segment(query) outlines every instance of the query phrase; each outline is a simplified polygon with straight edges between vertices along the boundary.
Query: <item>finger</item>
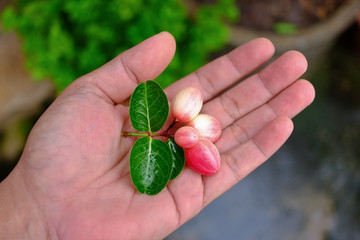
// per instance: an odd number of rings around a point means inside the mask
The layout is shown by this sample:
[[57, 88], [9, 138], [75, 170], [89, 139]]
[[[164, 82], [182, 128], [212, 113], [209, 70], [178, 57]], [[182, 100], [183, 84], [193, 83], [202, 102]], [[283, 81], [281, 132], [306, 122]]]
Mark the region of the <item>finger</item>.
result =
[[132, 48], [122, 53], [98, 69], [83, 77], [83, 79], [94, 85], [104, 94], [116, 104], [126, 100], [131, 94], [134, 88], [141, 82], [155, 78], [165, 69], [172, 59], [175, 52], [175, 41], [172, 35], [166, 32], [162, 32], [144, 41]]
[[264, 162], [281, 147], [290, 135], [293, 129], [292, 121], [288, 118], [284, 117], [279, 117], [272, 121], [258, 132], [253, 139], [250, 139], [232, 150], [221, 155], [221, 167], [217, 174], [211, 176], [203, 177], [204, 185], [204, 206], [229, 189], [254, 170]]
[[210, 112], [217, 116], [223, 127], [228, 126], [238, 119], [252, 111], [268, 101], [299, 78], [306, 70], [307, 66], [307, 62], [305, 58], [301, 53], [294, 51], [289, 51], [281, 56], [276, 60], [258, 73], [251, 76], [231, 89], [204, 105], [203, 112]]
[[291, 118], [295, 116], [305, 108], [313, 101], [315, 94], [313, 86], [307, 80], [298, 80], [268, 102], [252, 112], [230, 125], [224, 129], [220, 139], [215, 143], [221, 153], [227, 152], [238, 145], [243, 143], [254, 137], [261, 128], [280, 116], [285, 116]]
[[166, 92], [170, 100], [176, 94], [178, 90], [189, 86], [193, 86], [199, 88], [203, 92], [205, 101], [212, 98], [241, 79], [255, 70], [260, 66], [270, 59], [274, 52], [274, 47], [270, 41], [264, 38], [259, 38], [242, 45], [229, 53], [221, 57], [202, 67], [193, 73], [183, 78], [166, 89]]

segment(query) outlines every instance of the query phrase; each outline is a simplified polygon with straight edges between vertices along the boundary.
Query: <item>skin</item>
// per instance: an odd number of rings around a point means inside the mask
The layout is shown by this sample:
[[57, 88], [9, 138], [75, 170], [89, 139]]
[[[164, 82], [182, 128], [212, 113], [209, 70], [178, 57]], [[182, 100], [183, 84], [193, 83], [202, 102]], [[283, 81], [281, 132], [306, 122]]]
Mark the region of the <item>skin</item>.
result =
[[18, 164], [8, 177], [0, 185], [0, 236], [5, 239], [162, 239], [198, 213], [212, 201], [234, 185], [269, 158], [286, 141], [293, 129], [292, 118], [312, 102], [314, 97], [314, 89], [308, 81], [297, 79], [306, 71], [307, 63], [302, 54], [294, 51], [288, 52], [259, 72], [250, 76], [237, 85], [233, 85], [269, 60], [274, 51], [273, 45], [266, 39], [256, 39], [239, 47], [228, 54], [208, 64], [169, 87], [166, 92], [170, 100], [182, 87], [193, 86], [199, 88], [204, 96], [204, 104], [202, 112], [216, 116], [223, 126], [223, 132], [216, 145], [221, 155], [221, 167], [215, 175], [204, 177], [186, 167], [177, 179], [169, 183], [166, 189], [156, 196], [140, 195], [132, 185], [129, 174], [129, 152], [136, 137], [120, 137], [121, 131], [132, 131], [129, 120], [127, 100], [139, 82], [156, 78], [167, 66], [175, 53], [175, 41], [169, 33], [163, 32], [126, 51], [102, 67], [74, 81], [53, 103], [41, 117], [32, 130]]

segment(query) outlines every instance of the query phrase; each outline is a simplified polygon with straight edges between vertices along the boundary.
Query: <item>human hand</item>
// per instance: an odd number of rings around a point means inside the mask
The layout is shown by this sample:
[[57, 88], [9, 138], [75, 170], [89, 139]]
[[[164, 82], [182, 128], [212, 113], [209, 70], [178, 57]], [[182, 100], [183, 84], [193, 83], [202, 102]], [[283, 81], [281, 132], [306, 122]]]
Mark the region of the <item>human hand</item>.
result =
[[[204, 103], [202, 112], [217, 116], [223, 127], [223, 134], [216, 143], [222, 158], [220, 171], [213, 176], [202, 176], [186, 167], [177, 179], [171, 181], [165, 189], [156, 196], [150, 196], [138, 193], [132, 183], [129, 172], [129, 156], [132, 145], [137, 138], [119, 136], [122, 132], [131, 128], [126, 101], [138, 83], [157, 77], [171, 60], [175, 51], [175, 42], [171, 35], [165, 32], [154, 36], [120, 55], [102, 67], [76, 80], [58, 97], [37, 122], [30, 134], [19, 163], [12, 172], [0, 185], [0, 217], [5, 223], [0, 228], [0, 235], [10, 238], [53, 239], [162, 239], [194, 216], [209, 203], [234, 185], [266, 160], [286, 141], [293, 129], [291, 118], [311, 103], [314, 97], [314, 89], [309, 82], [297, 79], [305, 72], [307, 65], [305, 58], [298, 52], [287, 52], [258, 73], [248, 76], [273, 56], [274, 47], [267, 39], [256, 39], [215, 60], [177, 82], [165, 90], [170, 100], [178, 90], [188, 86], [195, 86], [203, 91]], [[245, 77], [239, 84], [233, 85]]]

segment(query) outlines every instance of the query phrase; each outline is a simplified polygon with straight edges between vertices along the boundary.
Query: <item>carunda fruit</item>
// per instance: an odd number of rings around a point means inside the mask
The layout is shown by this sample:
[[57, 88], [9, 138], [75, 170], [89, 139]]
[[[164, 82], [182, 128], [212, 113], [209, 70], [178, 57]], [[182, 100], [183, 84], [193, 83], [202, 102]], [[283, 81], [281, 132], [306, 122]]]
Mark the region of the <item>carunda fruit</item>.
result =
[[203, 101], [203, 97], [201, 92], [199, 89], [192, 87], [188, 87], [184, 89], [183, 89], [174, 96], [171, 103], [170, 111], [175, 121], [182, 122], [187, 122], [191, 120], [198, 115], [202, 107]]
[[183, 148], [187, 165], [197, 172], [203, 175], [211, 175], [216, 173], [220, 167], [220, 155], [214, 143], [220, 137], [222, 129], [221, 123], [214, 117], [206, 114], [199, 114], [203, 103], [203, 97], [201, 92], [199, 89], [192, 87], [187, 87], [176, 94], [172, 100], [170, 108], [170, 111], [174, 120], [174, 125], [176, 122], [185, 123], [185, 126], [180, 127], [174, 134], [174, 139], [177, 145]]
[[210, 141], [206, 139], [202, 139], [200, 138], [197, 144], [196, 143], [193, 147], [184, 149], [186, 162], [192, 169], [199, 173], [203, 175], [210, 175], [214, 174], [219, 170], [220, 166], [220, 155], [215, 145]]
[[176, 144], [183, 148], [190, 148], [197, 144], [199, 137], [198, 131], [195, 128], [187, 126], [183, 126], [176, 131], [174, 137]]
[[199, 114], [193, 119], [189, 122], [186, 125], [194, 128], [198, 130], [199, 134], [199, 138], [204, 138], [214, 143], [216, 141], [217, 141], [220, 136], [222, 131], [222, 127], [221, 124], [218, 119], [210, 115], [204, 114]]

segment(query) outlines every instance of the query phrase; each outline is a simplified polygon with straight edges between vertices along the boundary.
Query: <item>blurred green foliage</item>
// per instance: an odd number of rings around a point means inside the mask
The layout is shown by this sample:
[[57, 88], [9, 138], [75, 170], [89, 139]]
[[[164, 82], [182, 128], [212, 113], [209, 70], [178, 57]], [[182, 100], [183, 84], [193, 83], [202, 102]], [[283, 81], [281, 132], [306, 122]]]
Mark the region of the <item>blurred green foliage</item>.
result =
[[82, 1], [74, 0], [41, 0], [37, 1], [19, 0], [13, 0], [11, 5], [3, 11], [1, 18], [5, 30], [16, 29], [23, 40], [23, 49], [27, 57], [27, 67], [35, 79], [51, 78], [59, 92], [75, 79], [95, 69], [111, 59], [121, 52], [137, 44], [147, 38], [162, 31], [169, 31], [175, 38], [177, 42], [177, 52], [168, 69], [156, 80], [164, 87], [204, 64], [210, 53], [221, 48], [227, 43], [229, 32], [225, 21], [235, 20], [238, 16], [238, 11], [233, 0], [220, 0], [210, 5], [203, 5], [196, 9], [195, 13], [190, 15], [184, 3], [180, 0], [115, 0], [111, 1], [93, 0]]
[[298, 32], [298, 28], [296, 24], [288, 22], [277, 22], [273, 25], [273, 29], [275, 33], [282, 35], [292, 35], [297, 33]]

